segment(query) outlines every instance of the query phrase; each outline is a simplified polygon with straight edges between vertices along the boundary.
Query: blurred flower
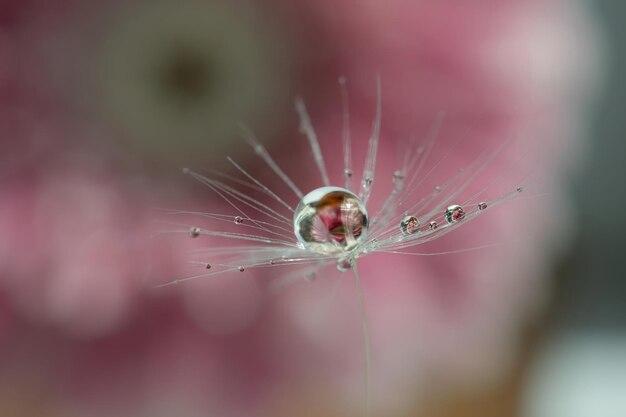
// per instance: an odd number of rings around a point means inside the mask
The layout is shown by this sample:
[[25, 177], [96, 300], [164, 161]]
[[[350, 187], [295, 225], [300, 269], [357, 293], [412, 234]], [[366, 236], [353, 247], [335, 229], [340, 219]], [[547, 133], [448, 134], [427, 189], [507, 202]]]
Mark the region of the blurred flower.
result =
[[[176, 277], [189, 240], [151, 240], [155, 205], [206, 211], [219, 205], [210, 193], [173, 182], [171, 166], [208, 164], [245, 147], [232, 140], [238, 119], [249, 124], [287, 172], [302, 172], [302, 189], [318, 187], [308, 169], [314, 165], [294, 140], [296, 117], [285, 114], [283, 91], [299, 90], [305, 98], [330, 167], [340, 164], [341, 105], [334, 81], [341, 73], [348, 77], [355, 160], [362, 158], [374, 110], [374, 76], [379, 71], [383, 82], [383, 147], [379, 153], [381, 183], [397, 165], [397, 148], [391, 144], [426, 132], [440, 109], [448, 113], [439, 141], [445, 147], [459, 141], [441, 168], [454, 173], [476, 149], [493, 147], [515, 134], [536, 158], [524, 159], [514, 147], [487, 174], [515, 179], [534, 171], [545, 172], [548, 183], [561, 185], [563, 164], [579, 151], [576, 137], [579, 115], [592, 86], [595, 40], [590, 20], [577, 2], [481, 2], [463, 5], [434, 2], [292, 2], [276, 0], [259, 3], [193, 2], [60, 2], [54, 6], [33, 0], [0, 7], [0, 127], [3, 131], [0, 202], [0, 329], [2, 350], [0, 392], [9, 385], [27, 397], [32, 390], [45, 404], [39, 415], [248, 415], [293, 415], [309, 409], [318, 414], [360, 402], [362, 372], [358, 318], [353, 289], [343, 286], [330, 301], [335, 275], [311, 285], [290, 287], [282, 296], [267, 300], [261, 292], [269, 275], [248, 271], [232, 280], [195, 282], [167, 292], [146, 291], [146, 286]], [[488, 219], [455, 233], [455, 244], [443, 241], [428, 248], [434, 252], [503, 241], [507, 243], [488, 252], [455, 254], [448, 257], [385, 257], [365, 259], [363, 275], [373, 338], [374, 400], [385, 415], [406, 410], [432, 392], [453, 383], [481, 389], [500, 380], [513, 356], [518, 325], [536, 306], [543, 271], [568, 214], [560, 195], [556, 191], [539, 205], [519, 203], [488, 214]], [[28, 403], [1, 402], [7, 407], [31, 409]]]

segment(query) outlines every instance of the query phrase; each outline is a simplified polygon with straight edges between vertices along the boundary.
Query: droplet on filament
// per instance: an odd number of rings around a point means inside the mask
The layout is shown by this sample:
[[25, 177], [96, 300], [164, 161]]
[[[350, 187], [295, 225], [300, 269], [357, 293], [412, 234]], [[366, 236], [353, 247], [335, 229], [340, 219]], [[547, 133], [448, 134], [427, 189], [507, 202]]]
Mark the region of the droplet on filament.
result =
[[334, 254], [349, 251], [365, 241], [369, 224], [369, 218], [365, 207], [361, 200], [351, 192], [343, 188], [337, 187], [321, 187], [309, 193], [301, 200], [294, 213], [294, 231], [297, 238], [307, 249], [324, 254]]

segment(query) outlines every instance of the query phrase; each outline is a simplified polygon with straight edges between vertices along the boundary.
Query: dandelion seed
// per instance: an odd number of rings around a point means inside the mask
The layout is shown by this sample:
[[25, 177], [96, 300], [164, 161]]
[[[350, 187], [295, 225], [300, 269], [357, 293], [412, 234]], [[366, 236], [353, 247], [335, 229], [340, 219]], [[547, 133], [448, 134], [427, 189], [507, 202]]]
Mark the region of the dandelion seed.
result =
[[[366, 401], [369, 405], [369, 345], [364, 303], [357, 266], [359, 258], [376, 253], [407, 253], [399, 251], [429, 242], [448, 233], [460, 222], [474, 219], [487, 208], [507, 201], [523, 189], [519, 186], [488, 201], [477, 201], [488, 189], [479, 190], [470, 198], [461, 198], [484, 168], [490, 164], [502, 149], [484, 152], [473, 162], [442, 182], [424, 184], [447, 154], [440, 157], [432, 168], [426, 169], [426, 160], [432, 153], [442, 119], [438, 117], [422, 145], [413, 144], [405, 153], [404, 162], [393, 173], [386, 200], [380, 209], [370, 215], [367, 206], [375, 185], [376, 159], [380, 134], [380, 83], [376, 112], [361, 179], [356, 190], [352, 189], [352, 166], [345, 80], [340, 80], [344, 101], [343, 166], [344, 187], [331, 185], [322, 150], [303, 100], [296, 100], [296, 109], [300, 119], [300, 130], [306, 135], [322, 185], [305, 194], [274, 160], [249, 129], [242, 127], [245, 138], [256, 154], [291, 191], [295, 197], [280, 196], [230, 158], [227, 160], [246, 178], [242, 179], [219, 173], [219, 179], [203, 176], [187, 169], [183, 171], [208, 187], [232, 209], [235, 213], [177, 213], [202, 217], [211, 223], [209, 228], [193, 226], [187, 230], [190, 236], [222, 239], [219, 245], [199, 253], [209, 272], [179, 279], [161, 286], [248, 269], [291, 266], [296, 267], [296, 272], [279, 278], [277, 288], [297, 278], [313, 282], [319, 271], [333, 265], [341, 272], [352, 271], [358, 289], [360, 312], [363, 324]], [[219, 228], [222, 224], [233, 221], [239, 227], [238, 232]], [[241, 190], [239, 185], [253, 190], [262, 197], [253, 196]], [[460, 203], [471, 208], [466, 211]], [[421, 218], [426, 226], [423, 230]]]

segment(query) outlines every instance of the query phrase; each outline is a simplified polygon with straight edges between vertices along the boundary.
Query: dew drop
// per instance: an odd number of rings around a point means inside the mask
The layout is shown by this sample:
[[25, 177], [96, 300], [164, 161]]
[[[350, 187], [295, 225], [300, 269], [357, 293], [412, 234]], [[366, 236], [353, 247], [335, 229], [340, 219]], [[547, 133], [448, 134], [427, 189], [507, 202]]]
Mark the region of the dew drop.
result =
[[436, 186], [434, 190], [435, 190], [436, 193], [440, 193], [442, 190], [441, 186]]
[[244, 272], [245, 270], [246, 269], [242, 266], [238, 266], [238, 268], [236, 268], [240, 271], [238, 272]]
[[523, 192], [523, 187], [519, 186], [521, 187], [517, 187], [516, 190], [516, 191], [520, 193]]
[[301, 200], [294, 213], [294, 232], [298, 240], [303, 244], [306, 249], [323, 254], [336, 254], [349, 251], [365, 241], [369, 224], [368, 214], [364, 205], [358, 197], [348, 190], [338, 187], [321, 187], [309, 193]]
[[436, 221], [433, 221], [429, 222], [429, 228], [430, 230], [434, 230], [438, 228], [438, 223]]
[[461, 206], [457, 205], [451, 205], [446, 209], [445, 214], [446, 221], [449, 223], [456, 223], [464, 219], [465, 217], [465, 212], [463, 208]]
[[240, 216], [236, 216], [234, 219], [234, 223], [236, 224], [240, 224], [244, 223], [244, 218]]
[[478, 209], [482, 211], [483, 210], [485, 210], [488, 206], [486, 202], [480, 202], [477, 207], [478, 207]]
[[352, 170], [346, 168], [343, 172], [345, 178], [352, 178], [353, 174]]
[[345, 272], [351, 269], [352, 269], [352, 262], [346, 257], [342, 257], [337, 260], [337, 269], [341, 272]]
[[211, 269], [212, 267], [210, 263], [206, 263], [205, 266], [206, 269]]
[[405, 235], [410, 235], [414, 234], [418, 232], [421, 225], [419, 219], [413, 216], [405, 216], [401, 222], [400, 225], [401, 232]]
[[398, 170], [393, 173], [393, 182], [396, 183], [402, 181], [404, 178], [404, 174], [400, 171]]
[[201, 229], [198, 227], [192, 227], [189, 229], [189, 233], [190, 237], [195, 238], [197, 238], [201, 233]]

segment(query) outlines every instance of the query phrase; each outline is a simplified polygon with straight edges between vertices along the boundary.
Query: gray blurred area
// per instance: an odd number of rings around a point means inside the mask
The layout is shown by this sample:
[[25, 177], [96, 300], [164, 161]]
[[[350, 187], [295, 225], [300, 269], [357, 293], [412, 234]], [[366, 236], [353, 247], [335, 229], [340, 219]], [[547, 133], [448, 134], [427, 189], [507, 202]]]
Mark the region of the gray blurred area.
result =
[[594, 4], [599, 21], [605, 31], [607, 47], [607, 78], [603, 93], [595, 107], [591, 110], [593, 121], [589, 132], [590, 138], [589, 159], [585, 168], [574, 182], [572, 189], [578, 213], [578, 231], [574, 248], [566, 264], [565, 286], [569, 288], [563, 296], [563, 311], [562, 324], [568, 328], [593, 331], [626, 331], [626, 265], [624, 257], [626, 250], [626, 216], [622, 216], [626, 202], [626, 194], [623, 181], [626, 177], [626, 80], [624, 76], [626, 72], [626, 2], [619, 0], [603, 0]]
[[590, 110], [592, 121], [589, 132], [589, 145], [585, 167], [572, 182], [571, 190], [575, 207], [577, 227], [573, 247], [557, 267], [555, 289], [556, 313], [552, 322], [548, 324], [548, 338], [541, 343], [532, 361], [526, 384], [522, 417], [617, 417], [626, 415], [626, 265], [624, 256], [626, 252], [626, 220], [622, 215], [626, 202], [623, 181], [626, 177], [626, 119], [624, 115], [626, 107], [626, 47], [626, 2], [619, 0], [604, 0], [591, 4], [606, 38], [606, 79], [602, 94]]

